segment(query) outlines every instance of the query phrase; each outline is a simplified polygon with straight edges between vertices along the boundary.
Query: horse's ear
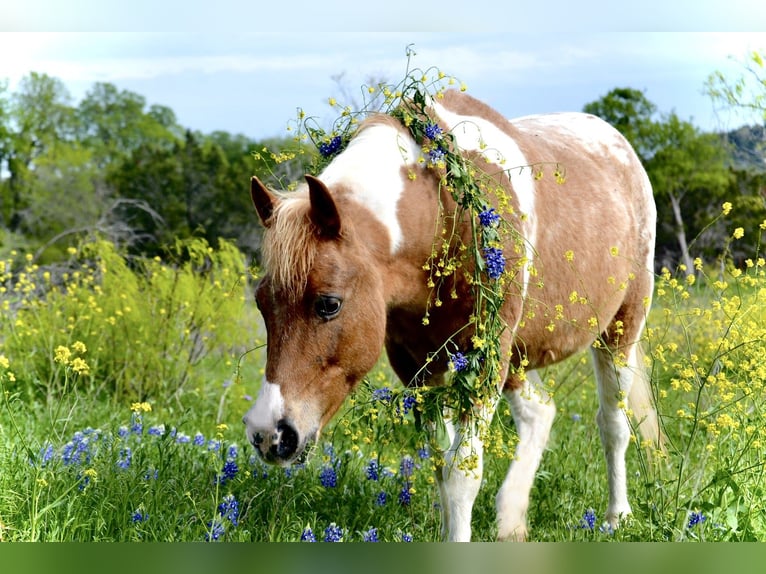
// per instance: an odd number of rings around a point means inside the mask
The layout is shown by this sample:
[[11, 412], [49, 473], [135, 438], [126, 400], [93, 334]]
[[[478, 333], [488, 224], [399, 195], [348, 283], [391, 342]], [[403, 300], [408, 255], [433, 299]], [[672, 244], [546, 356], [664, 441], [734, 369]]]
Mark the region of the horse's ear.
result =
[[336, 204], [324, 183], [312, 176], [307, 174], [305, 178], [308, 184], [311, 207], [310, 214], [311, 220], [322, 237], [330, 239], [334, 239], [340, 236], [341, 230], [341, 225], [340, 216]]
[[251, 179], [251, 197], [255, 208], [264, 227], [269, 227], [274, 210], [277, 202], [276, 196], [254, 175]]

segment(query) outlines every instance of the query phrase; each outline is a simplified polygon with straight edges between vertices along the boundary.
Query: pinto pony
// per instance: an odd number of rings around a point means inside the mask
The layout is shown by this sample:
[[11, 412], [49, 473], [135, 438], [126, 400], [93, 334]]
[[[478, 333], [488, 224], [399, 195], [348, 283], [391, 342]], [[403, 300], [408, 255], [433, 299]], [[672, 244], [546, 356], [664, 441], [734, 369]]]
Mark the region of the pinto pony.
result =
[[[509, 401], [519, 438], [515, 458], [496, 498], [499, 540], [524, 540], [527, 534], [526, 513], [533, 481], [557, 410], [535, 371], [591, 347], [599, 398], [597, 419], [606, 459], [609, 493], [606, 521], [613, 527], [631, 510], [627, 495], [625, 456], [631, 433], [628, 411], [633, 413], [644, 436], [657, 441], [659, 429], [638, 347], [652, 295], [656, 212], [649, 180], [634, 150], [616, 130], [595, 116], [576, 113], [530, 116], [510, 121], [469, 95], [448, 90], [439, 100], [429, 100], [429, 116], [453, 136], [460, 153], [473, 155], [484, 171], [504, 188], [511, 205], [505, 205], [506, 218], [524, 244], [522, 250], [506, 244], [506, 257], [516, 261], [514, 281], [509, 281], [501, 312], [507, 327], [499, 338], [504, 375], [494, 398], [476, 407], [489, 421], [502, 394]], [[386, 114], [366, 119], [348, 145], [317, 177], [306, 175], [306, 183], [293, 193], [277, 195], [253, 177], [251, 184], [252, 201], [265, 228], [262, 250], [265, 274], [256, 287], [256, 300], [268, 331], [265, 375], [255, 402], [244, 418], [248, 439], [267, 462], [286, 465], [296, 460], [317, 437], [348, 395], [375, 364], [384, 348], [396, 375], [407, 384], [447, 385], [453, 369], [444, 345], [448, 338], [460, 348], [470, 348], [473, 332], [466, 327], [473, 306], [471, 285], [460, 269], [449, 278], [447, 289], [456, 295], [433, 307], [425, 265], [440, 239], [438, 217], [452, 217], [463, 235], [470, 226], [468, 216], [457, 217], [456, 202], [440, 183], [439, 173], [422, 162], [423, 150], [404, 123]], [[472, 507], [481, 483], [483, 444], [471, 418], [444, 416], [450, 442], [438, 473], [445, 539], [470, 541]], [[470, 455], [478, 457], [478, 468], [470, 472], [457, 469], [457, 463]], [[533, 166], [559, 166], [556, 174], [544, 173]]]

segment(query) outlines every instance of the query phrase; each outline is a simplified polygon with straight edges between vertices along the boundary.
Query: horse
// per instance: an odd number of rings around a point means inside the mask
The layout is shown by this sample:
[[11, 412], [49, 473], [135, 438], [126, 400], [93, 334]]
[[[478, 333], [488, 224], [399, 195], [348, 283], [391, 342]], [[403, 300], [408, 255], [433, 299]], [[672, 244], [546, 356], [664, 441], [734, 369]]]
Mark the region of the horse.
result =
[[[514, 459], [495, 499], [498, 540], [526, 540], [530, 492], [557, 411], [554, 402], [537, 371], [590, 347], [599, 401], [596, 419], [606, 461], [609, 494], [605, 520], [614, 529], [631, 511], [627, 493], [625, 456], [632, 435], [631, 413], [644, 437], [659, 442], [658, 422], [640, 350], [641, 338], [652, 297], [656, 212], [650, 180], [630, 144], [616, 129], [593, 115], [570, 112], [527, 116], [511, 120], [462, 90], [448, 90], [427, 102], [430, 117], [508, 193], [504, 216], [524, 243], [506, 246], [506, 257], [516, 262], [514, 281], [509, 282], [500, 312], [507, 326], [498, 338], [504, 370], [495, 397], [475, 407], [489, 420], [503, 397], [509, 401], [518, 439]], [[317, 176], [307, 175], [295, 191], [282, 193], [269, 189], [256, 176], [251, 179], [251, 198], [264, 230], [262, 246], [264, 272], [254, 291], [267, 333], [265, 374], [255, 401], [243, 418], [248, 439], [266, 462], [288, 466], [301, 456], [385, 351], [393, 371], [405, 384], [446, 385], [455, 372], [444, 342], [451, 336], [460, 348], [470, 348], [473, 333], [467, 325], [473, 304], [470, 280], [460, 269], [445, 280], [452, 294], [434, 307], [425, 266], [441, 239], [437, 218], [453, 217], [459, 233], [466, 233], [472, 222], [457, 213], [456, 201], [440, 183], [440, 175], [423, 160], [423, 149], [402, 120], [385, 113], [365, 118], [348, 144]], [[482, 480], [483, 444], [472, 417], [444, 416], [449, 441], [437, 473], [444, 540], [471, 541], [471, 514]], [[471, 473], [455, 469], [457, 463], [471, 455], [479, 461]]]

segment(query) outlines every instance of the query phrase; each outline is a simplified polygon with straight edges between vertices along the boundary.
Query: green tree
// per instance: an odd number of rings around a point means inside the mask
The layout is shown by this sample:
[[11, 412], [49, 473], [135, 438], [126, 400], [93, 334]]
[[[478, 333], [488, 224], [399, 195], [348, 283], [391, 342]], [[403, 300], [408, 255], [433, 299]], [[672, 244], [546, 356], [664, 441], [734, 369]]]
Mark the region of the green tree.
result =
[[724, 110], [735, 110], [744, 112], [749, 120], [757, 116], [766, 123], [766, 52], [752, 51], [747, 59], [740, 62], [743, 69], [741, 74], [732, 80], [720, 71], [715, 71], [708, 77], [705, 87], [714, 102], [722, 106]]

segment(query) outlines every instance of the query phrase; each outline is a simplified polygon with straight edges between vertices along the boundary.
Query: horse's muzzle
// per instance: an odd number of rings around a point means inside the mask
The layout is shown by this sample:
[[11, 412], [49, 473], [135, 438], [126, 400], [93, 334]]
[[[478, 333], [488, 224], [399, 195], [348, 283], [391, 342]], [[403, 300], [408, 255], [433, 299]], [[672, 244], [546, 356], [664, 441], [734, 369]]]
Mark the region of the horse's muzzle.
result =
[[299, 445], [299, 435], [290, 422], [285, 419], [281, 419], [277, 423], [276, 429], [269, 433], [262, 431], [255, 431], [250, 438], [250, 441], [266, 462], [278, 464], [289, 462], [295, 455]]

